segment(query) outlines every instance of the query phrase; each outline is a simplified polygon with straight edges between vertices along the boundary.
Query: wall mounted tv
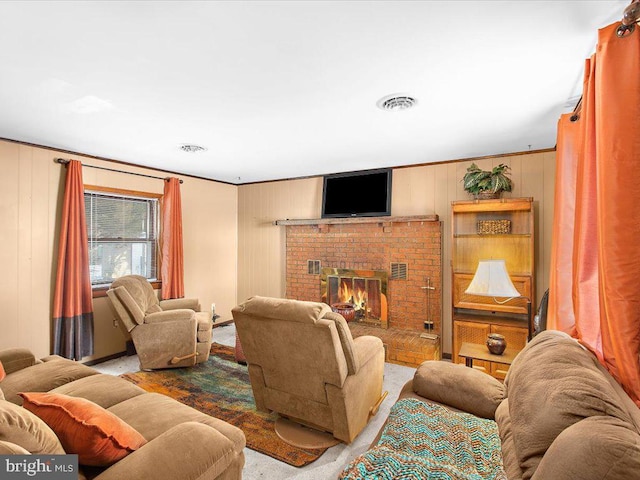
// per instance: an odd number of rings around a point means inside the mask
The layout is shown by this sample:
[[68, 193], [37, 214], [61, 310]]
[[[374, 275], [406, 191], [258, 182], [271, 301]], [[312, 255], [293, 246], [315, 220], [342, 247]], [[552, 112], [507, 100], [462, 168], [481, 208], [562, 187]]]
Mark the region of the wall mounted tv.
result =
[[339, 217], [382, 216], [389, 216], [391, 212], [392, 169], [378, 169], [365, 171], [342, 173], [324, 176], [322, 210], [322, 218]]

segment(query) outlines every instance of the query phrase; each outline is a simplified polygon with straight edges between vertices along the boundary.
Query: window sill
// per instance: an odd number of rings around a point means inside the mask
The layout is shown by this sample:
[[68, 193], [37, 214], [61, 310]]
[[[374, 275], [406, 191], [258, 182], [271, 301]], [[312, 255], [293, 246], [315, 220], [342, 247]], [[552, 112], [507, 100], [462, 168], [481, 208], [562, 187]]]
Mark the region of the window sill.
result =
[[[106, 297], [109, 289], [111, 285], [102, 285], [100, 286], [92, 287], [92, 298], [99, 298]], [[161, 281], [154, 281], [150, 282], [154, 290], [160, 289], [162, 284]]]

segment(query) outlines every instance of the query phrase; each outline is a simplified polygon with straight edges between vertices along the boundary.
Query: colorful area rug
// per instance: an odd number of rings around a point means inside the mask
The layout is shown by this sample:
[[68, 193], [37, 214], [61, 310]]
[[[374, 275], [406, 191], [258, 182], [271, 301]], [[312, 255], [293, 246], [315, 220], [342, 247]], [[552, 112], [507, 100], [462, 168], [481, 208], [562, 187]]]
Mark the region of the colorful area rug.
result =
[[442, 480], [507, 480], [502, 464], [501, 445], [496, 423], [491, 420], [479, 418], [467, 413], [454, 412], [442, 406], [410, 398], [405, 398], [397, 402], [392, 408], [381, 437], [377, 445], [352, 461], [341, 473], [340, 480], [417, 479]]
[[208, 361], [189, 368], [184, 368], [128, 373], [119, 375], [147, 391], [164, 394], [207, 414], [225, 421], [241, 429], [246, 436], [247, 447], [296, 467], [301, 467], [318, 459], [327, 449], [303, 449], [287, 444], [278, 437], [274, 430], [274, 425], [277, 415], [260, 412], [256, 410], [247, 367], [236, 363], [233, 348], [214, 343]]

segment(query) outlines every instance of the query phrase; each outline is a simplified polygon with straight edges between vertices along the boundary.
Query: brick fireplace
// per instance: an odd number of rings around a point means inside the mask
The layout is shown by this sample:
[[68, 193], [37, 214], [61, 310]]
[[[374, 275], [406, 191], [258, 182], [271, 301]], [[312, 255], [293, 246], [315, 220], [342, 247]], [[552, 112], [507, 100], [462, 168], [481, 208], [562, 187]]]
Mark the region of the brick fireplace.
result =
[[436, 215], [428, 216], [323, 219], [305, 220], [280, 220], [275, 223], [286, 226], [286, 298], [331, 303], [337, 300], [357, 305], [356, 318], [348, 324], [354, 337], [365, 334], [379, 336], [385, 344], [388, 361], [414, 366], [427, 359], [440, 358], [440, 340], [425, 338], [425, 334], [441, 335], [442, 292], [441, 223]]

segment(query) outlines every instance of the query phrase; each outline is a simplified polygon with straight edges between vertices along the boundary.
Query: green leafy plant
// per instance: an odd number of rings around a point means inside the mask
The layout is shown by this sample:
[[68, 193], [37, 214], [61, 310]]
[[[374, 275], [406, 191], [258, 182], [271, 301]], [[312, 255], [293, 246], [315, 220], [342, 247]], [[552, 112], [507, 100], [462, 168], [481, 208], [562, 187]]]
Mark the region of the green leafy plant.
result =
[[510, 169], [509, 165], [501, 164], [495, 167], [490, 171], [481, 170], [474, 162], [467, 169], [467, 173], [463, 176], [464, 189], [468, 192], [475, 195], [483, 193], [498, 193], [503, 191], [510, 192], [512, 189], [512, 180], [506, 175], [510, 175]]

